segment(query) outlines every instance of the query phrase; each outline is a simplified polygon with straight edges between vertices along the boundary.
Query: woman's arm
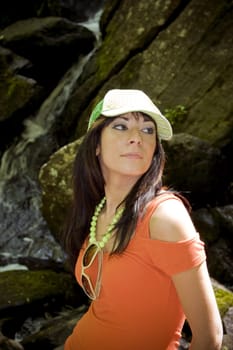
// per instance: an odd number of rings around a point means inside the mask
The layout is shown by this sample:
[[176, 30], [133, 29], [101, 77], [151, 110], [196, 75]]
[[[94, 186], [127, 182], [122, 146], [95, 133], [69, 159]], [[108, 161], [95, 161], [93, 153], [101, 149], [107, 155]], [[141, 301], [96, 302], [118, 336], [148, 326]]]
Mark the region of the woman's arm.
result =
[[[172, 278], [174, 284], [185, 314], [192, 332], [192, 340], [190, 350], [219, 350], [221, 347], [223, 331], [222, 324], [207, 267], [205, 261], [201, 265], [181, 273], [176, 274]], [[190, 239], [196, 236], [196, 230], [188, 213], [182, 203], [175, 199], [163, 201], [155, 211], [151, 219], [150, 228], [151, 238], [166, 241], [175, 242]]]
[[173, 276], [173, 281], [185, 314], [192, 332], [192, 340], [190, 350], [217, 350], [221, 349], [223, 331], [222, 328], [222, 324], [213, 290], [205, 261], [201, 265], [192, 269]]

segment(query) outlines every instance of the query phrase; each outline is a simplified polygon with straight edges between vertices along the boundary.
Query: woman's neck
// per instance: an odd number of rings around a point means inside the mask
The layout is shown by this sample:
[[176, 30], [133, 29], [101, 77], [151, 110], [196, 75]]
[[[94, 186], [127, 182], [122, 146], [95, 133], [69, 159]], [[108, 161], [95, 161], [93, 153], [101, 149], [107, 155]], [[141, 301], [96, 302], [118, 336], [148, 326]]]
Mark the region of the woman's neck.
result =
[[104, 214], [109, 217], [115, 214], [117, 209], [119, 206], [124, 200], [127, 194], [123, 193], [115, 193], [107, 191], [105, 193], [106, 201], [105, 206], [103, 210]]
[[134, 176], [121, 174], [114, 172], [110, 172], [107, 174], [103, 174], [103, 175], [105, 182], [105, 187], [110, 189], [112, 192], [112, 190], [118, 192], [120, 191], [125, 192], [129, 192], [134, 185], [139, 179], [142, 176]]
[[105, 186], [105, 193], [106, 201], [105, 208], [104, 210], [106, 214], [110, 215], [115, 213], [118, 207], [124, 200], [134, 185], [136, 181], [128, 181], [127, 183], [125, 182], [112, 183], [111, 184], [107, 183]]

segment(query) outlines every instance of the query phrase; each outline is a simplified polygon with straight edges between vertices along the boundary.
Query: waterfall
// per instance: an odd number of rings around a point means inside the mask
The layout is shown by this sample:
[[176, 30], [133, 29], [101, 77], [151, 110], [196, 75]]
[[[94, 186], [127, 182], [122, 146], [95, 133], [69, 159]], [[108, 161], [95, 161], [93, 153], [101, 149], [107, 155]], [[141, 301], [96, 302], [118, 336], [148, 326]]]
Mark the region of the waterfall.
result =
[[[29, 118], [24, 121], [24, 129], [22, 133], [5, 152], [2, 157], [0, 167], [0, 258], [9, 259], [28, 256], [43, 259], [52, 259], [58, 261], [63, 260], [63, 253], [59, 245], [54, 239], [49, 230], [47, 224], [42, 215], [40, 210], [41, 202], [41, 193], [38, 181], [38, 173], [40, 168], [54, 150], [56, 145], [56, 138], [53, 132], [53, 127], [62, 115], [63, 110], [85, 65], [93, 54], [96, 48], [90, 53], [81, 59], [75, 64], [71, 68], [64, 76], [48, 98], [44, 102], [36, 115]], [[99, 21], [101, 10], [94, 17], [87, 22], [82, 24], [93, 30], [97, 38], [97, 46], [99, 41]]]

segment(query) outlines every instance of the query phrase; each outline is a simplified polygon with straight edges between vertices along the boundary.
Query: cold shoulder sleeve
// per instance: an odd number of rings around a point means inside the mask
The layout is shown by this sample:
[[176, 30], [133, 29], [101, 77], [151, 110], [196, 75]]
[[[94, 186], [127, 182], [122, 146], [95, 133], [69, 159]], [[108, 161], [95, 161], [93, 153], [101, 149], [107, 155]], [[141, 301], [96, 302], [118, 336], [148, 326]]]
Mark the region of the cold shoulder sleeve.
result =
[[143, 219], [138, 226], [137, 231], [137, 237], [141, 237], [141, 242], [144, 246], [144, 248], [147, 252], [153, 267], [170, 276], [193, 268], [201, 264], [206, 259], [205, 246], [198, 233], [190, 239], [176, 242], [164, 241], [153, 239], [150, 238], [149, 229], [149, 223], [152, 214], [161, 202], [171, 199], [181, 200], [170, 193], [166, 193], [160, 196], [151, 202]]
[[195, 237], [191, 239], [183, 241], [175, 242], [167, 242], [156, 240], [150, 240], [149, 252], [151, 263], [162, 271], [170, 276], [193, 268], [201, 264], [206, 258], [204, 243], [200, 240], [198, 232]]

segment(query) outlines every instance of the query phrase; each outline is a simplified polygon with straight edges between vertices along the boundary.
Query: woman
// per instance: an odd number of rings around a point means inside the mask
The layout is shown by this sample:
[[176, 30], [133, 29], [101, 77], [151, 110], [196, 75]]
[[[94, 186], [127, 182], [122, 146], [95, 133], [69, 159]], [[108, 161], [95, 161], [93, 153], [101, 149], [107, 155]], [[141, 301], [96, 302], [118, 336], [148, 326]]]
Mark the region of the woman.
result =
[[167, 350], [173, 350], [178, 348], [182, 327], [186, 317], [192, 330], [191, 350], [209, 350], [220, 349], [222, 337], [221, 321], [206, 265], [204, 246], [195, 230], [182, 197], [162, 188], [162, 178], [165, 155], [160, 141], [172, 138], [172, 130], [168, 121], [145, 93], [139, 90], [125, 90], [115, 89], [109, 91], [96, 107], [91, 115], [87, 132], [77, 154], [74, 167], [74, 202], [72, 216], [66, 231], [66, 247], [75, 266], [75, 274], [78, 281], [92, 301], [87, 312], [76, 325], [72, 334], [66, 341], [65, 350]]

